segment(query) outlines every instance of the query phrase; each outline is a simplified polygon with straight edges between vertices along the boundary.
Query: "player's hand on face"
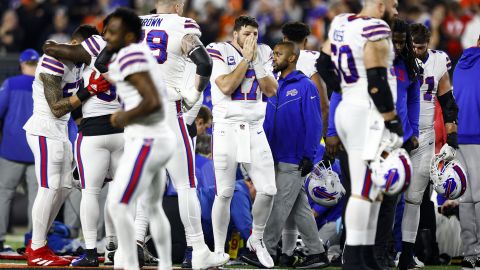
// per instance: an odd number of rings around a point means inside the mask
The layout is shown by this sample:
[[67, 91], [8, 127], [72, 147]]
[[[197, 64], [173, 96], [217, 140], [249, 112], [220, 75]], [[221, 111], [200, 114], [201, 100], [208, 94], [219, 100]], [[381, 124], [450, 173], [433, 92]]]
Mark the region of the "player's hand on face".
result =
[[242, 53], [244, 57], [245, 58], [250, 61], [252, 61], [254, 60], [255, 52], [255, 47], [254, 36], [255, 35], [251, 34], [246, 39], [243, 46]]
[[123, 128], [126, 126], [127, 122], [126, 115], [125, 111], [118, 111], [114, 113], [113, 113], [110, 118], [110, 121], [113, 127], [119, 128]]

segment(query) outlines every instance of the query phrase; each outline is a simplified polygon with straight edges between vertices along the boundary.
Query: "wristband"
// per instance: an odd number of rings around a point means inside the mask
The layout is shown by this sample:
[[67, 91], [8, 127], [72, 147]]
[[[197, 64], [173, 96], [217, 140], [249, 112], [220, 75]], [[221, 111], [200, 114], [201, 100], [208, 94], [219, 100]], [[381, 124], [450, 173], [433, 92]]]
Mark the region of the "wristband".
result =
[[89, 91], [85, 88], [81, 88], [81, 89], [77, 91], [76, 95], [79, 99], [82, 102], [88, 99], [91, 95]]

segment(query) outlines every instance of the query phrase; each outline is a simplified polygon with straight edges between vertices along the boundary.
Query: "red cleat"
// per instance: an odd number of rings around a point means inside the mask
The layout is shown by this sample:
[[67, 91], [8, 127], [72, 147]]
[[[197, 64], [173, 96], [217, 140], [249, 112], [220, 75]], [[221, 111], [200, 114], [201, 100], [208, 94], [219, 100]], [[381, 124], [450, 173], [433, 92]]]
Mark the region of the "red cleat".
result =
[[32, 250], [29, 245], [27, 248], [27, 262], [28, 266], [70, 266], [70, 260], [65, 259], [62, 257], [55, 255], [51, 249], [50, 250], [46, 244], [45, 246], [36, 250]]

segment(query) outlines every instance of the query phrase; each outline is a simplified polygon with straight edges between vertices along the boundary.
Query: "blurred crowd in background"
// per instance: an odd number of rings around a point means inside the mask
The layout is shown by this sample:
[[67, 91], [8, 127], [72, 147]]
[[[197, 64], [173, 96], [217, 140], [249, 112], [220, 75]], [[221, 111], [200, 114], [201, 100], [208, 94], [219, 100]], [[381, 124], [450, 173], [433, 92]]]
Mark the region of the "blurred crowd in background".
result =
[[[193, 0], [186, 0], [184, 16], [195, 19], [202, 28], [202, 40], [204, 44], [229, 38], [235, 17], [246, 13], [257, 18], [259, 25], [259, 41], [271, 46], [282, 39], [281, 26], [288, 21], [302, 21], [310, 25], [312, 32], [309, 42], [310, 47], [317, 50], [327, 35], [330, 22], [336, 14], [347, 12], [358, 12], [361, 8], [361, 1], [354, 0]], [[68, 42], [71, 32], [80, 24], [87, 23], [100, 27], [103, 18], [117, 7], [124, 6], [136, 9], [139, 14], [147, 14], [153, 9], [155, 0], [1, 0], [0, 5], [0, 56], [9, 53], [17, 53], [27, 48], [33, 48], [40, 50], [44, 41], [50, 39], [60, 42]], [[464, 49], [474, 45], [478, 37], [474, 29], [480, 28], [480, 0], [399, 0], [399, 16], [411, 22], [420, 22], [428, 26], [432, 32], [431, 48], [447, 51], [454, 65]]]

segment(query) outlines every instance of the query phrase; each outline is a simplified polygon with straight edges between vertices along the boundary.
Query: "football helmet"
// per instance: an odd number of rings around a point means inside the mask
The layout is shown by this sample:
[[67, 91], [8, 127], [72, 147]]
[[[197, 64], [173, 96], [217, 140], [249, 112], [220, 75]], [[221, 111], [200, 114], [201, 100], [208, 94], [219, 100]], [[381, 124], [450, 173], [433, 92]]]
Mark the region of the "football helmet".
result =
[[457, 160], [445, 160], [442, 155], [435, 155], [433, 159], [430, 172], [430, 176], [433, 186], [437, 193], [445, 197], [445, 198], [453, 200], [458, 198], [463, 195], [466, 189], [467, 179], [465, 171], [461, 165]]
[[369, 167], [371, 171], [371, 179], [382, 191], [385, 195], [394, 195], [406, 190], [410, 183], [413, 171], [410, 159], [405, 149], [401, 148], [398, 148], [387, 152], [386, 150], [374, 161], [370, 162]]
[[306, 184], [308, 193], [312, 200], [318, 204], [324, 206], [330, 207], [336, 205], [345, 194], [346, 193], [345, 189], [341, 183], [339, 177], [337, 173], [333, 171], [331, 165], [327, 166], [322, 161], [316, 165], [315, 165], [307, 180]]

